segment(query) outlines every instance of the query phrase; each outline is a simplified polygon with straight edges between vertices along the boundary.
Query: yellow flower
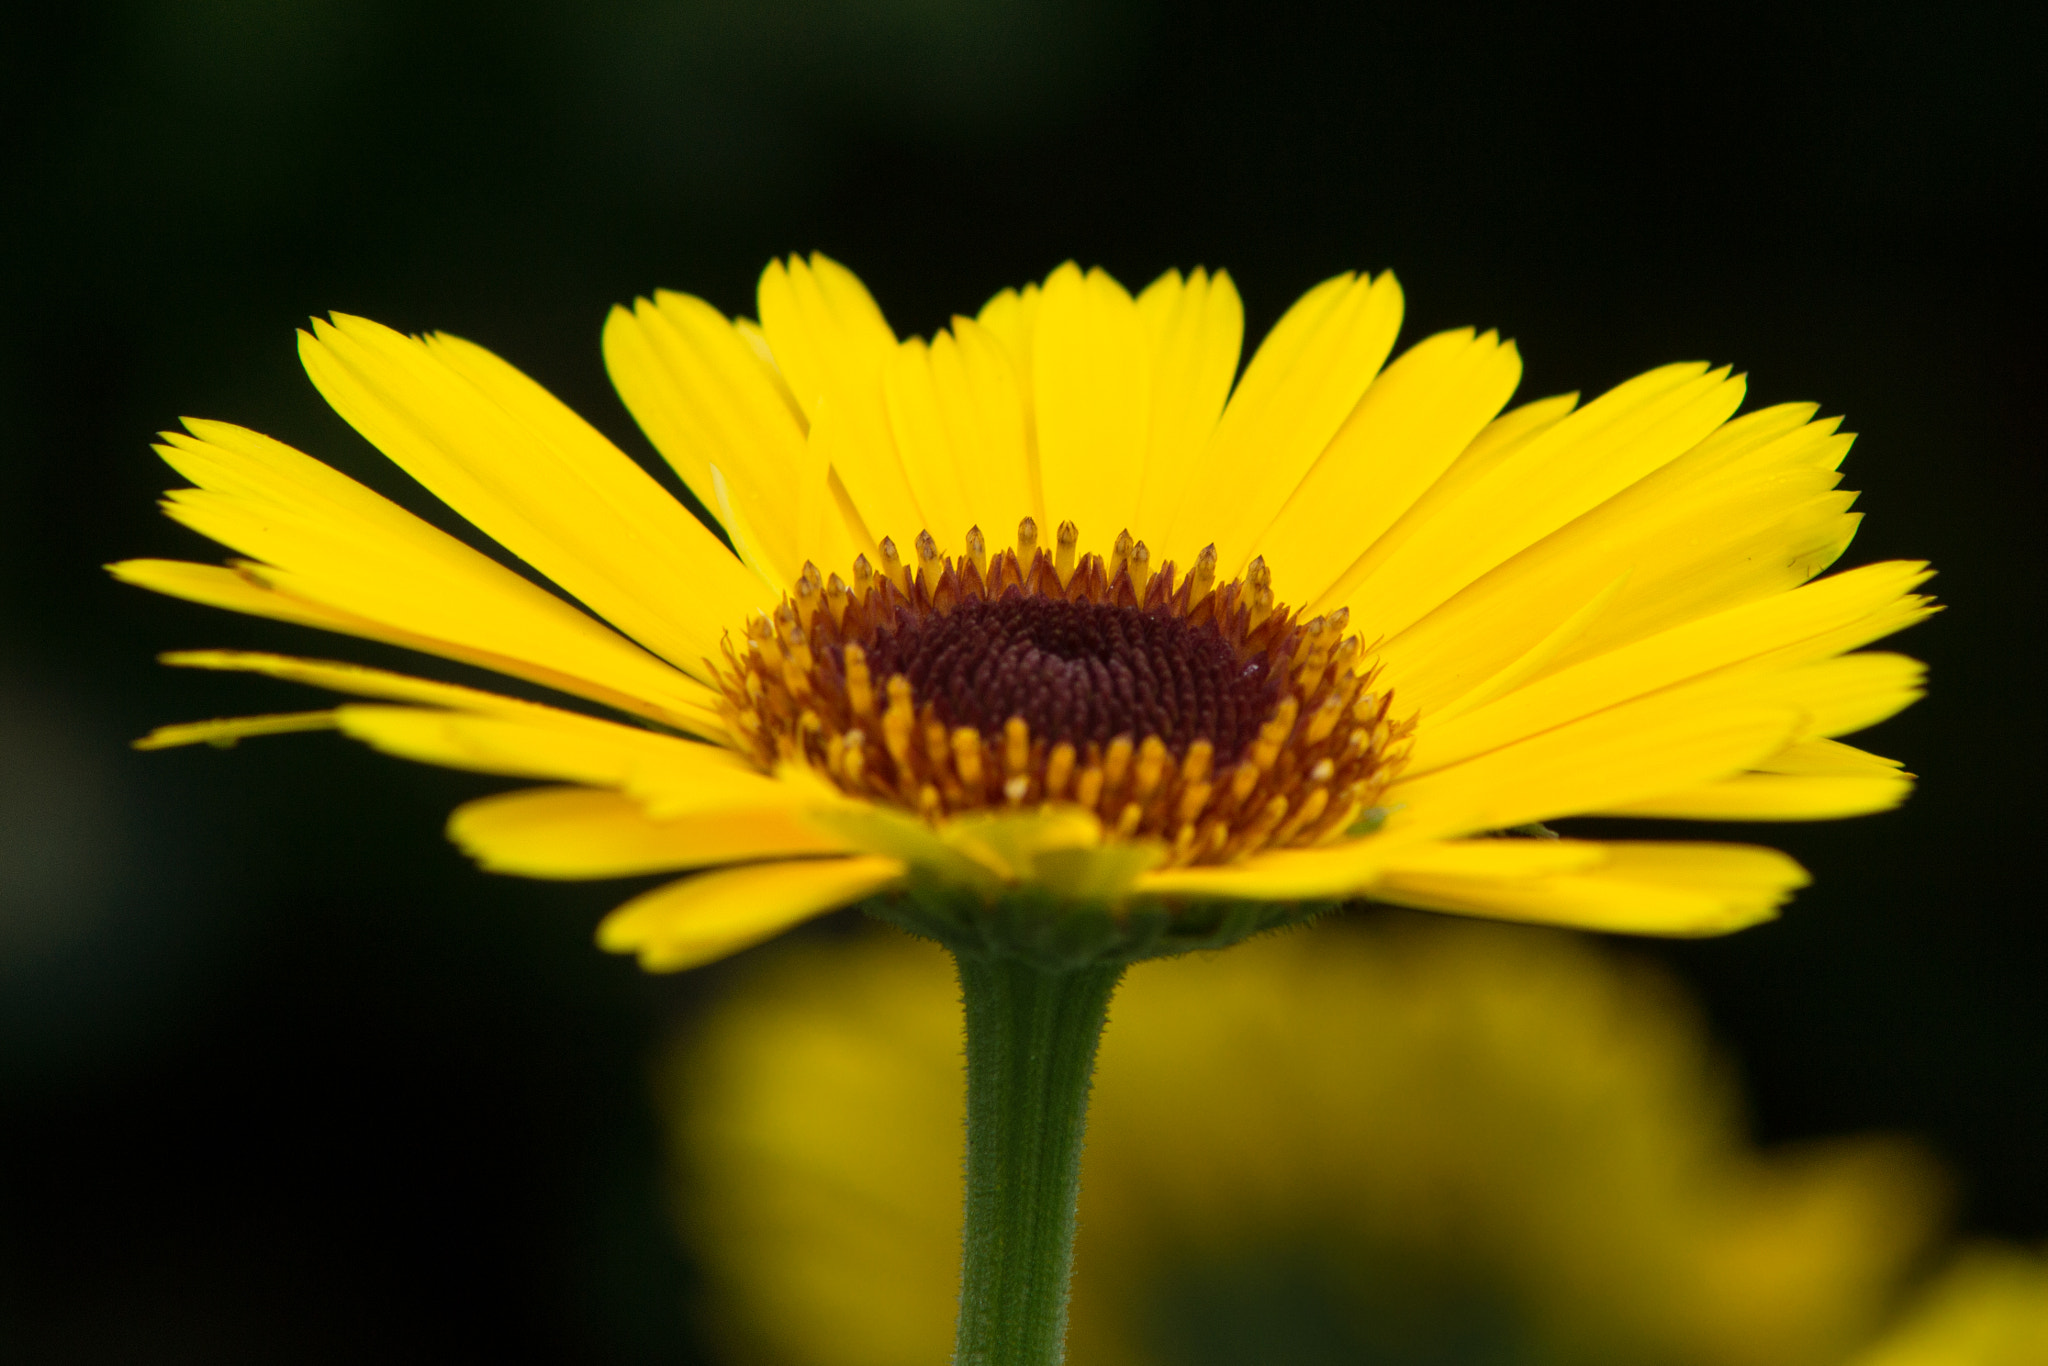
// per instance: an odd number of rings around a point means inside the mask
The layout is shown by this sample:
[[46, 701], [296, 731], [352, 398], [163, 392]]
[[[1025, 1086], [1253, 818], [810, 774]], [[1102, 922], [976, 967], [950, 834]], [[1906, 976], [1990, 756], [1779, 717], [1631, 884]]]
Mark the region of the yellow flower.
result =
[[113, 566], [121, 580], [217, 606], [408, 647], [538, 684], [585, 705], [549, 705], [345, 664], [217, 650], [167, 656], [178, 666], [255, 671], [370, 699], [318, 711], [164, 727], [145, 746], [332, 727], [398, 756], [558, 784], [470, 802], [451, 818], [452, 837], [491, 870], [563, 879], [693, 870], [615, 911], [599, 938], [659, 969], [705, 962], [845, 903], [900, 891], [910, 924], [969, 935], [976, 907], [1040, 898], [1101, 908], [1109, 952], [1127, 957], [1233, 938], [1312, 903], [1361, 896], [1439, 910], [1650, 933], [1719, 933], [1768, 917], [1805, 875], [1777, 851], [1726, 844], [1484, 838], [1571, 814], [1793, 821], [1881, 810], [1901, 800], [1911, 780], [1897, 764], [1836, 741], [1911, 702], [1923, 671], [1901, 655], [1849, 652], [1925, 616], [1920, 563], [1881, 563], [1809, 583], [1847, 547], [1857, 520], [1835, 470], [1851, 439], [1798, 403], [1736, 417], [1743, 381], [1702, 364], [1664, 365], [1580, 407], [1571, 394], [1502, 411], [1520, 377], [1514, 345], [1469, 329], [1429, 336], [1388, 363], [1402, 309], [1392, 276], [1342, 275], [1305, 294], [1237, 376], [1242, 312], [1227, 275], [1168, 273], [1134, 298], [1104, 273], [1065, 266], [927, 340], [899, 341], [855, 276], [816, 255], [772, 264], [760, 280], [758, 325], [671, 292], [613, 311], [603, 344], [614, 382], [653, 443], [727, 534], [729, 549], [643, 469], [526, 376], [474, 343], [337, 316], [301, 334], [301, 359], [320, 392], [356, 429], [533, 575], [483, 555], [311, 457], [244, 428], [195, 419], [157, 448], [194, 486], [168, 495], [169, 515], [245, 557], [225, 567], [146, 559]]
[[[1136, 967], [1121, 990], [1102, 1047], [1083, 1174], [1069, 1358], [1080, 1366], [1193, 1366], [1205, 1362], [1469, 1361], [1648, 1366], [1838, 1366], [1876, 1327], [1933, 1231], [1942, 1185], [1927, 1159], [1891, 1140], [1845, 1140], [1762, 1156], [1744, 1140], [1736, 1097], [1694, 1014], [1662, 979], [1561, 935], [1415, 918], [1273, 936], [1223, 954]], [[945, 1359], [958, 1271], [961, 1025], [946, 957], [893, 934], [853, 943], [794, 945], [761, 962], [680, 1046], [661, 1087], [685, 1197], [680, 1226], [703, 1264], [733, 1359], [791, 1366], [883, 1366]]]
[[2037, 1366], [2048, 1361], [2048, 1257], [2007, 1246], [1984, 1244], [1965, 1249], [1899, 1325], [1870, 1351], [1855, 1358], [1853, 1366]]

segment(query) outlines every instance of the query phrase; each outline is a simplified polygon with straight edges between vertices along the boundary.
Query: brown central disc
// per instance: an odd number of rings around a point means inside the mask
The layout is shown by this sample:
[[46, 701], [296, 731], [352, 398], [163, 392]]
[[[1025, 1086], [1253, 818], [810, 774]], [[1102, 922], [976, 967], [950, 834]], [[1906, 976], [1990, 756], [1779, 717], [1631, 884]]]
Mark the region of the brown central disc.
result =
[[1235, 761], [1276, 706], [1283, 684], [1261, 652], [1242, 660], [1212, 622], [1193, 627], [1182, 617], [1128, 605], [1027, 596], [1014, 588], [996, 601], [971, 599], [942, 614], [921, 617], [902, 609], [866, 643], [870, 667], [878, 679], [901, 673], [948, 727], [969, 726], [986, 735], [999, 735], [1011, 717], [1023, 717], [1034, 737], [1059, 742], [1107, 744], [1117, 736], [1159, 737], [1179, 759], [1198, 738], [1210, 740], [1219, 766]]

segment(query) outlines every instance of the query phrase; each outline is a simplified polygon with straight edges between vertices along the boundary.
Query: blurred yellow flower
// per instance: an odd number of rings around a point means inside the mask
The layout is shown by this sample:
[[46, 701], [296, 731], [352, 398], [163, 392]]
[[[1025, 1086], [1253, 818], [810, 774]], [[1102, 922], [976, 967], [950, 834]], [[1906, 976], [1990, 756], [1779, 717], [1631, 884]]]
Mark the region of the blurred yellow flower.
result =
[[1365, 896], [1431, 909], [1649, 933], [1718, 934], [1769, 917], [1806, 875], [1778, 851], [1730, 844], [1472, 838], [1571, 814], [1798, 821], [1887, 809], [1911, 786], [1899, 764], [1839, 742], [1918, 697], [1922, 668], [1902, 655], [1854, 652], [1926, 615], [1924, 564], [1886, 562], [1815, 580], [1848, 546], [1858, 521], [1837, 472], [1850, 440], [1806, 403], [1737, 414], [1744, 380], [1700, 362], [1654, 368], [1582, 406], [1572, 394], [1506, 407], [1522, 375], [1514, 344], [1467, 327], [1394, 351], [1404, 300], [1391, 274], [1335, 276], [1288, 309], [1240, 372], [1243, 308], [1227, 274], [1168, 272], [1139, 293], [1069, 263], [926, 339], [900, 339], [854, 274], [819, 255], [771, 263], [758, 285], [759, 324], [668, 291], [615, 310], [603, 334], [606, 364], [633, 417], [721, 529], [725, 545], [663, 485], [525, 374], [477, 344], [336, 314], [300, 335], [304, 369], [336, 412], [530, 575], [473, 548], [308, 455], [237, 425], [192, 419], [157, 448], [190, 485], [167, 495], [170, 516], [244, 557], [227, 566], [140, 559], [112, 567], [122, 580], [193, 601], [408, 648], [544, 686], [566, 707], [341, 663], [232, 651], [183, 652], [168, 663], [265, 674], [366, 699], [319, 710], [163, 727], [149, 747], [329, 728], [416, 760], [558, 784], [488, 797], [454, 813], [451, 835], [490, 869], [555, 879], [689, 873], [617, 910], [599, 939], [657, 969], [703, 963], [842, 905], [900, 891], [919, 929], [974, 949], [1004, 900], [1115, 911], [1109, 962], [1216, 942], [1293, 915], [1298, 903]]
[[[1083, 1179], [1069, 1358], [1078, 1366], [1196, 1366], [1201, 1363], [1454, 1362], [1703, 1366], [1836, 1366], [1874, 1330], [1937, 1218], [1942, 1181], [1911, 1146], [1867, 1138], [1760, 1156], [1744, 1140], [1734, 1085], [1693, 1014], [1658, 975], [1551, 932], [1388, 917], [1361, 928], [1333, 925], [1258, 940], [1228, 954], [1144, 965], [1129, 974], [1103, 1045]], [[961, 1037], [954, 981], [938, 949], [891, 935], [851, 945], [800, 944], [760, 964], [686, 1042], [666, 1080], [688, 1237], [706, 1264], [738, 1360], [790, 1366], [892, 1366], [946, 1360], [958, 1269]]]
[[2041, 1366], [2048, 1361], [2048, 1257], [1992, 1244], [1966, 1248], [1954, 1264], [1921, 1298], [1902, 1324], [1874, 1348], [1856, 1358], [1852, 1366]]

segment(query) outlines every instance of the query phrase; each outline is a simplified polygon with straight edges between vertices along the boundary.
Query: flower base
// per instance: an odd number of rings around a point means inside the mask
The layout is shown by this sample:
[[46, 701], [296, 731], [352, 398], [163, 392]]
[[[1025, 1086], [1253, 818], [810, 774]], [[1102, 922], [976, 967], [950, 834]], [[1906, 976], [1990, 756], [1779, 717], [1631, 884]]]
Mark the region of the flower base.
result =
[[1261, 932], [1309, 921], [1334, 908], [1334, 902], [1291, 903], [1212, 899], [1129, 898], [1120, 903], [1077, 901], [1046, 888], [1023, 885], [993, 899], [959, 887], [932, 882], [914, 882], [904, 890], [864, 903], [867, 913], [920, 937], [937, 941], [958, 956], [1021, 961], [1048, 972], [1065, 972], [1223, 948]]

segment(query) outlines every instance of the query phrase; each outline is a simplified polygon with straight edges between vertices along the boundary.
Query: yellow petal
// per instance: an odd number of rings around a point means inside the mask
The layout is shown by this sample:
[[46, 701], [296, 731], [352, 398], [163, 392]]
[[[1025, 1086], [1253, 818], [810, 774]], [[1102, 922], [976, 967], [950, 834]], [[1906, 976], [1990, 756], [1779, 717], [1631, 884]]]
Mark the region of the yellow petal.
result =
[[897, 341], [883, 314], [861, 281], [848, 269], [820, 252], [809, 256], [770, 261], [757, 284], [762, 333], [793, 396], [814, 423], [821, 405], [847, 390], [873, 385]]
[[260, 617], [424, 649], [422, 636], [306, 600], [289, 598], [259, 580], [249, 569], [158, 559], [134, 559], [103, 566], [115, 580], [169, 596]]
[[166, 725], [155, 729], [148, 735], [132, 743], [137, 750], [155, 750], [204, 743], [224, 748], [231, 747], [243, 738], [336, 729], [336, 713], [331, 710], [262, 715]]
[[1528, 877], [1583, 870], [1604, 862], [1603, 845], [1584, 841], [1507, 838], [1447, 841], [1395, 837], [1371, 836], [1316, 849], [1277, 850], [1229, 865], [1172, 869], [1148, 874], [1139, 880], [1138, 890], [1155, 894], [1277, 901], [1343, 898], [1368, 894], [1391, 866], [1414, 872], [1481, 869], [1493, 877]]
[[969, 526], [979, 526], [992, 546], [1007, 544], [1024, 516], [1039, 516], [1026, 480], [1022, 402], [1010, 363], [1000, 344], [970, 319], [958, 319], [953, 333], [942, 332], [928, 345], [915, 338], [900, 345], [883, 375], [891, 428], [907, 476], [929, 529], [946, 552], [960, 555]]
[[[1433, 675], [1404, 673], [1403, 706], [1412, 695], [1418, 697], [1417, 711], [1430, 711], [1432, 733], [1442, 728], [1452, 720], [1512, 692], [1539, 675], [1548, 672], [1562, 655], [1572, 651], [1630, 583], [1631, 573], [1625, 570], [1557, 623], [1550, 632], [1489, 676], [1479, 669], [1453, 683], [1456, 669], [1447, 669]], [[1442, 700], [1444, 693], [1451, 695], [1439, 705], [1432, 707], [1420, 699]], [[1431, 692], [1430, 683], [1449, 684]], [[1471, 676], [1484, 680], [1468, 684]], [[1567, 602], [1556, 605], [1561, 608], [1572, 605]]]
[[[800, 564], [806, 561], [822, 566], [849, 565], [856, 554], [867, 554], [873, 562], [877, 552], [875, 538], [870, 536], [839, 475], [832, 468], [824, 443], [807, 440], [796, 470], [794, 507], [795, 561]], [[799, 427], [808, 434], [809, 421], [780, 371], [764, 331], [748, 318], [734, 319], [733, 328], [760, 361], [777, 395]], [[789, 507], [777, 509], [774, 520], [789, 520]], [[742, 491], [735, 506], [742, 512], [748, 512]], [[769, 511], [753, 512], [754, 520], [769, 519]], [[714, 475], [723, 469], [722, 464], [713, 466]]]
[[981, 526], [991, 545], [1003, 544], [1026, 515], [1045, 528], [1048, 513], [1043, 504], [1035, 445], [1031, 440], [1026, 388], [1007, 347], [993, 332], [971, 319], [955, 318], [952, 331], [958, 347], [960, 392], [970, 399], [962, 408], [973, 415], [955, 428], [974, 434], [958, 446], [967, 457], [960, 472], [973, 522]]
[[368, 320], [339, 315], [301, 334], [301, 360], [324, 397], [362, 434], [455, 511], [623, 631], [679, 667], [696, 668], [732, 622], [774, 597], [705, 527], [628, 457], [532, 380], [489, 351], [455, 337], [410, 338]]
[[1285, 849], [1265, 852], [1232, 864], [1157, 869], [1137, 877], [1134, 889], [1141, 894], [1264, 901], [1286, 901], [1340, 899], [1363, 894], [1396, 841], [1372, 837], [1316, 849]]
[[[1621, 804], [1731, 776], [1783, 750], [1802, 718], [1794, 708], [1714, 709], [1647, 698], [1429, 776], [1396, 782], [1379, 799], [1389, 815], [1378, 833], [1317, 848], [1273, 850], [1230, 865], [1151, 871], [1137, 881], [1142, 893], [1275, 900], [1314, 899], [1362, 894], [1375, 886], [1384, 869], [1403, 859], [1422, 867], [1448, 836], [1502, 829]], [[1509, 850], [1471, 857], [1539, 863], [1577, 858], [1571, 841], [1473, 841]]]
[[1135, 302], [1120, 284], [1099, 269], [1084, 274], [1070, 262], [1047, 278], [1036, 312], [1031, 370], [1044, 507], [1053, 522], [1072, 520], [1080, 528], [1082, 549], [1107, 554], [1119, 532], [1128, 529], [1143, 540], [1147, 530], [1134, 525], [1150, 435], [1152, 392], [1150, 342]]
[[1213, 434], [1236, 374], [1242, 340], [1243, 316], [1241, 301], [1228, 274], [1219, 270], [1213, 277], [1198, 267], [1184, 279], [1176, 270], [1165, 273], [1138, 296], [1137, 307], [1149, 340], [1154, 393], [1144, 479], [1132, 529], [1165, 529], [1177, 519], [1197, 461]]
[[1050, 536], [1056, 529], [1058, 519], [1050, 517], [1045, 506], [1038, 443], [1035, 390], [1031, 370], [1035, 328], [1041, 292], [1036, 284], [1027, 284], [1022, 290], [1004, 289], [987, 302], [974, 320], [985, 338], [993, 340], [1008, 359], [1021, 406], [1023, 426], [1025, 491], [1032, 515], [1038, 521], [1042, 535]]
[[1137, 890], [1158, 895], [1285, 901], [1359, 897], [1435, 910], [1631, 933], [1681, 935], [1720, 934], [1766, 919], [1808, 878], [1795, 862], [1775, 850], [1747, 846], [1495, 838], [1445, 841], [1392, 839], [1378, 835], [1322, 849], [1276, 851], [1229, 866], [1162, 870], [1141, 877]]
[[474, 715], [410, 707], [350, 704], [338, 709], [338, 724], [345, 733], [385, 752], [426, 763], [481, 772], [560, 780], [620, 789], [638, 798], [658, 818], [730, 807], [754, 808], [805, 804], [807, 797], [788, 785], [759, 773], [732, 752], [713, 746], [563, 712], [523, 717]]
[[1742, 398], [1743, 382], [1697, 363], [1666, 366], [1629, 381], [1583, 408], [1513, 439], [1474, 444], [1335, 584], [1322, 601], [1350, 605], [1354, 627], [1369, 637], [1394, 635], [1483, 574], [1697, 445], [1730, 414]]
[[1507, 828], [1621, 804], [1695, 786], [1741, 772], [1791, 741], [1805, 717], [1791, 704], [1742, 705], [1736, 700], [1657, 696], [1636, 700], [1449, 766], [1394, 782], [1378, 801], [1391, 811], [1384, 832], [1437, 836]]
[[1747, 821], [1756, 820], [1785, 821], [1833, 819], [1890, 810], [1904, 801], [1914, 785], [1910, 776], [1900, 772], [1847, 775], [1788, 774], [1753, 772], [1683, 791], [1611, 807], [1598, 814], [1675, 819]]
[[[1869, 632], [1881, 633], [1907, 623], [1925, 607], [1907, 594], [1928, 577], [1923, 564], [1891, 562], [1864, 567], [1695, 621], [1542, 677], [1462, 714], [1425, 722], [1418, 730], [1408, 772], [1417, 776], [1628, 700], [1746, 665], [1753, 669], [1801, 662], [1819, 649], [1852, 648]], [[1401, 706], [1411, 706], [1410, 673], [1389, 665]]]
[[489, 871], [544, 878], [573, 879], [614, 877], [750, 861], [846, 852], [846, 846], [786, 807], [710, 810], [683, 818], [655, 820], [639, 802], [619, 793], [580, 786], [521, 790], [469, 802], [453, 812], [447, 829], [451, 839]]
[[1348, 416], [1390, 352], [1401, 319], [1402, 295], [1390, 271], [1374, 279], [1346, 273], [1310, 290], [1279, 321], [1255, 353], [1201, 457], [1186, 470], [1187, 495], [1165, 541], [1164, 553], [1185, 565], [1209, 541], [1219, 548], [1219, 574], [1240, 572], [1253, 556], [1255, 544]]
[[1683, 457], [1645, 479], [1558, 537], [1543, 553], [1560, 558], [1586, 553], [1594, 540], [1626, 524], [1639, 531], [1632, 544], [1635, 573], [1629, 592], [1582, 642], [1578, 653], [1594, 654], [1686, 620], [1795, 587], [1830, 567], [1848, 547], [1862, 516], [1849, 510], [1856, 495], [1838, 489], [1840, 465], [1854, 438], [1836, 431], [1840, 419], [1811, 420], [1814, 404], [1784, 404], [1731, 421]]
[[1841, 552], [1854, 528], [1850, 494], [1833, 492], [1847, 439], [1830, 436], [1833, 423], [1805, 423], [1810, 405], [1784, 405], [1729, 423], [1693, 450], [1495, 568], [1389, 640], [1382, 656], [1404, 681], [1408, 699], [1427, 711], [1451, 702], [1547, 635], [1581, 605], [1613, 588], [1620, 572], [1628, 578], [1550, 663], [1554, 668], [1729, 607], [1781, 594], [1808, 579]]
[[1856, 732], [1891, 717], [1924, 695], [1925, 664], [1908, 657], [1884, 652], [1869, 652], [1845, 656], [1784, 671], [1777, 695], [1796, 702], [1804, 713], [1804, 722], [1795, 733], [1795, 738], [1830, 737]]
[[[1547, 735], [1577, 734], [1614, 716], [1661, 717], [1736, 715], [1771, 710], [1797, 718], [1785, 739], [1791, 742], [1858, 731], [1892, 715], [1922, 696], [1925, 667], [1915, 660], [1894, 654], [1865, 652], [1786, 668], [1740, 667], [1718, 671], [1561, 727]], [[1428, 783], [1430, 775], [1488, 761], [1484, 758], [1410, 772], [1416, 782]], [[1632, 797], [1603, 799], [1600, 810], [1615, 801], [1634, 801], [1659, 794], [1645, 790]], [[1542, 740], [1521, 740], [1489, 755], [1509, 753]], [[1741, 767], [1750, 768], [1768, 759], [1768, 753]], [[1674, 783], [1661, 791], [1673, 791], [1693, 785]], [[1644, 744], [1655, 745], [1654, 737], [1646, 731]], [[1645, 754], [1646, 762], [1655, 763], [1655, 754]]]
[[1793, 775], [1870, 776], [1903, 772], [1901, 763], [1831, 739], [1809, 739], [1794, 744], [1768, 758], [1757, 766], [1760, 771]]
[[967, 853], [1011, 882], [1030, 877], [1037, 856], [1052, 850], [1093, 849], [1102, 845], [1102, 823], [1092, 812], [1076, 806], [1051, 804], [1031, 810], [974, 812], [948, 819], [939, 827], [938, 836], [951, 847]]
[[1388, 852], [1380, 862], [1380, 878], [1453, 875], [1489, 879], [1517, 879], [1584, 872], [1609, 864], [1611, 845], [1596, 841], [1513, 837], [1473, 839], [1423, 843]]
[[1014, 879], [1016, 870], [995, 850], [976, 840], [952, 840], [920, 818], [900, 808], [858, 801], [819, 802], [808, 812], [808, 819], [855, 849], [892, 860], [937, 881], [976, 889], [988, 895], [999, 894], [1004, 884]]
[[159, 662], [174, 667], [253, 673], [354, 695], [483, 713], [518, 717], [559, 714], [559, 710], [492, 692], [418, 678], [345, 662], [317, 660], [257, 652], [211, 650], [169, 652], [159, 656]]
[[1414, 502], [1497, 415], [1519, 381], [1522, 364], [1514, 347], [1490, 332], [1478, 337], [1468, 329], [1434, 335], [1406, 351], [1375, 379], [1252, 550], [1264, 556], [1292, 602], [1314, 602]]
[[751, 551], [761, 558], [756, 568], [777, 587], [792, 587], [802, 567], [795, 521], [787, 513], [809, 460], [805, 426], [784, 398], [778, 375], [734, 325], [708, 303], [689, 295], [660, 290], [653, 299], [637, 299], [632, 309], [614, 307], [603, 331], [603, 351], [608, 372], [629, 410], [657, 449], [708, 509], [719, 508], [712, 471], [717, 468], [738, 511], [752, 529]]
[[1478, 469], [1490, 468], [1493, 461], [1512, 447], [1518, 447], [1541, 434], [1575, 411], [1579, 397], [1577, 391], [1530, 401], [1505, 412], [1484, 427], [1461, 456], [1459, 463]]
[[[166, 509], [180, 521], [260, 561], [255, 580], [239, 589], [227, 583], [227, 571], [174, 568], [177, 562], [129, 562], [118, 575], [147, 586], [265, 615], [388, 638], [338, 618], [358, 618], [406, 637], [403, 644], [460, 657], [482, 654], [516, 660], [556, 676], [578, 677], [649, 704], [663, 705], [679, 693], [700, 706], [711, 697], [701, 685], [676, 673], [581, 612], [310, 456], [253, 431], [223, 423], [188, 419], [191, 434], [167, 433], [157, 453], [199, 488], [173, 491]], [[275, 602], [259, 606], [263, 589], [277, 589], [311, 607]]]
[[889, 431], [881, 383], [885, 367], [896, 348], [895, 336], [864, 286], [849, 270], [817, 252], [810, 257], [771, 262], [758, 283], [762, 329], [781, 373], [809, 419], [814, 456], [837, 473], [868, 535], [894, 538], [904, 553], [924, 522]]
[[1038, 810], [966, 815], [945, 821], [938, 833], [946, 843], [996, 871], [1008, 882], [1029, 882], [1049, 888], [1070, 901], [1118, 903], [1125, 898], [1141, 874], [1164, 860], [1165, 848], [1154, 841], [1104, 842], [1100, 820], [1091, 812], [1073, 806], [1051, 805]]
[[1758, 847], [1688, 843], [1609, 843], [1598, 846], [1606, 856], [1596, 868], [1533, 874], [1492, 866], [1499, 857], [1483, 846], [1507, 841], [1477, 841], [1431, 848], [1432, 866], [1409, 869], [1389, 866], [1370, 892], [1375, 899], [1440, 911], [1626, 933], [1683, 936], [1724, 934], [1771, 918], [1792, 892], [1810, 880], [1795, 862], [1778, 851]]
[[[708, 737], [722, 736], [725, 727], [710, 703], [709, 691], [613, 636], [608, 639], [626, 653], [628, 678], [642, 692], [655, 692], [647, 683], [650, 678], [664, 685], [662, 702], [534, 662], [408, 631], [287, 594], [263, 582], [254, 566], [238, 570], [176, 561], [134, 560], [106, 566], [117, 580], [189, 601], [402, 646], [517, 677]], [[555, 600], [547, 599], [590, 627], [597, 625]], [[598, 666], [588, 672], [617, 677], [619, 670]], [[635, 679], [629, 671], [638, 665], [650, 671]], [[590, 659], [586, 653], [583, 665], [619, 662]], [[477, 621], [468, 625], [488, 627], [492, 623]]]
[[933, 373], [936, 365], [958, 372], [958, 349], [943, 332], [936, 344], [944, 346], [946, 364], [933, 356], [934, 346], [914, 337], [900, 344], [883, 371], [883, 387], [892, 434], [904, 472], [923, 517], [923, 524], [949, 552], [956, 553], [972, 520], [960, 474], [961, 455], [947, 426], [946, 400], [952, 399], [956, 408], [964, 406], [958, 383], [948, 384]]
[[703, 874], [666, 885], [628, 902], [611, 913], [598, 928], [597, 943], [611, 952], [637, 952], [641, 965], [651, 971], [670, 971], [701, 965], [765, 940], [801, 922], [882, 891], [903, 877], [904, 865], [888, 858], [863, 857], [771, 863]]
[[1892, 716], [1924, 694], [1925, 665], [1905, 656], [1874, 652], [1848, 655], [1789, 667], [1740, 667], [1719, 671], [1630, 704], [1651, 706], [1664, 711], [1691, 710], [1706, 713], [1773, 707], [1796, 713], [1799, 719], [1788, 739], [1798, 741], [1855, 732]]
[[1033, 337], [1041, 293], [1040, 286], [1031, 282], [1020, 289], [1005, 288], [992, 297], [976, 316], [976, 321], [998, 339], [1017, 368], [1020, 385], [1028, 397], [1032, 391], [1029, 366], [1033, 350]]
[[766, 373], [778, 395], [801, 429], [808, 431], [808, 418], [778, 366], [771, 346], [764, 331], [753, 319], [737, 317], [732, 320], [733, 329], [767, 369]]
[[990, 898], [1025, 882], [1049, 887], [1070, 899], [1114, 903], [1124, 899], [1140, 876], [1163, 859], [1165, 850], [1154, 841], [1103, 842], [1101, 821], [1081, 808], [1057, 804], [1029, 810], [977, 812], [950, 818], [934, 826], [899, 808], [841, 799], [830, 793], [814, 798], [805, 818], [856, 849], [896, 860], [927, 879], [966, 888]]

